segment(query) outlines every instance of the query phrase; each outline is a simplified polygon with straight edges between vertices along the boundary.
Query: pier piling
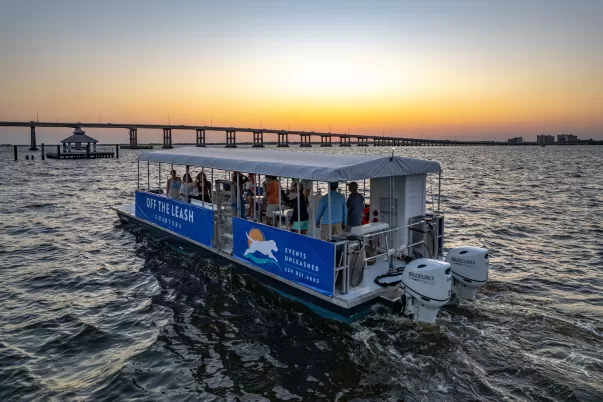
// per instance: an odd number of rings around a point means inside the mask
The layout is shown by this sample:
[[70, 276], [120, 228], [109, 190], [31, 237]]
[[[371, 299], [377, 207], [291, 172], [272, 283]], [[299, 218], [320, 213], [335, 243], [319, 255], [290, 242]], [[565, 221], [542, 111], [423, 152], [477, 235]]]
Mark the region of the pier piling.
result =
[[118, 160], [119, 156], [119, 144], [116, 144], [116, 157]]
[[44, 160], [45, 160], [45, 146], [43, 142], [41, 145], [41, 159]]
[[36, 144], [36, 139], [35, 126], [31, 126], [30, 128], [31, 132], [31, 142], [29, 150], [34, 151], [38, 150], [37, 149]]
[[14, 145], [14, 160], [16, 161], [18, 160], [18, 156], [17, 145]]

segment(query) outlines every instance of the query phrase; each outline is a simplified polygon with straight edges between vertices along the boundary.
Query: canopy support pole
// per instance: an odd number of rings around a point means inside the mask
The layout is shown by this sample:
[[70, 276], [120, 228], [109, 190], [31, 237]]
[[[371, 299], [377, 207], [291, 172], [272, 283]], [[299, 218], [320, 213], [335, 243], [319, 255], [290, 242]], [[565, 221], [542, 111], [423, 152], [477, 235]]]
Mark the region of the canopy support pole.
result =
[[[280, 216], [282, 210], [281, 199], [281, 192], [280, 179], [277, 178], [278, 198], [278, 211], [277, 209], [278, 214], [278, 218], [279, 220], [278, 225], [279, 229], [281, 228], [282, 220], [281, 214]], [[275, 227], [277, 226], [275, 225], [274, 225]]]
[[161, 163], [159, 163], [158, 170], [158, 179], [159, 189], [161, 192], [162, 187], [161, 180]]
[[331, 192], [330, 185], [331, 184], [327, 183], [328, 189], [327, 195], [328, 199], [328, 207], [327, 205], [328, 213], [328, 222], [329, 220], [328, 227], [328, 237], [327, 241], [331, 241], [333, 232], [332, 231], [331, 201]]
[[[301, 203], [300, 199], [303, 195], [302, 191], [301, 190], [301, 180], [299, 177], [297, 180], [297, 227], [298, 227], [297, 231], [300, 235], [301, 233], [301, 227], [300, 223], [301, 217], [301, 210], [300, 203]], [[307, 201], [306, 203], [306, 210], [307, 208]]]
[[242, 218], [242, 216], [239, 216], [241, 208], [240, 201], [241, 203], [241, 196], [240, 179], [241, 173], [237, 171], [236, 174], [236, 188], [235, 195], [237, 198], [237, 209], [236, 214], [237, 212], [237, 217]]
[[147, 191], [150, 191], [150, 161], [147, 161]]
[[137, 160], [137, 189], [140, 190], [140, 160]]
[[439, 172], [438, 185], [438, 208], [437, 206], [438, 216], [440, 213], [440, 207], [441, 191], [442, 173], [442, 171]]

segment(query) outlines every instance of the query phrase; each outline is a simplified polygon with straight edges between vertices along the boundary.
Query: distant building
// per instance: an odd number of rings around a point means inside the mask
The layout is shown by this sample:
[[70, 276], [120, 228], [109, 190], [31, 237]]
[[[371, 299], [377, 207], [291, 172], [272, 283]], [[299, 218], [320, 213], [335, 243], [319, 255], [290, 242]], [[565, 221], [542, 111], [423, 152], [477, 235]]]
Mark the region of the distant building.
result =
[[549, 135], [543, 134], [541, 135], [537, 135], [537, 143], [540, 144], [554, 144], [555, 142], [555, 138], [553, 135]]
[[523, 141], [523, 137], [516, 137], [508, 139], [508, 143], [511, 144], [521, 144], [525, 141]]
[[558, 134], [557, 137], [557, 143], [560, 144], [574, 144], [578, 143], [578, 138], [576, 135], [568, 134]]

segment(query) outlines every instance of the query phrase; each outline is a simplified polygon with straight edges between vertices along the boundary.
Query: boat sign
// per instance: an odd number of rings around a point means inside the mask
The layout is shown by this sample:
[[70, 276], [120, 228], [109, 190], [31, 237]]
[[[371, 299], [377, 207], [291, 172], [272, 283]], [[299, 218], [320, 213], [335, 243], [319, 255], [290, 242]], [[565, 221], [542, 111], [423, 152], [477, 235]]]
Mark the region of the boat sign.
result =
[[334, 244], [295, 233], [281, 230], [261, 224], [251, 222], [237, 218], [233, 218], [233, 255], [237, 258], [278, 276], [328, 296], [333, 296], [335, 249]]
[[135, 215], [140, 218], [207, 246], [211, 247], [213, 234], [213, 211], [209, 209], [187, 203], [181, 201], [150, 193], [137, 191], [136, 198]]

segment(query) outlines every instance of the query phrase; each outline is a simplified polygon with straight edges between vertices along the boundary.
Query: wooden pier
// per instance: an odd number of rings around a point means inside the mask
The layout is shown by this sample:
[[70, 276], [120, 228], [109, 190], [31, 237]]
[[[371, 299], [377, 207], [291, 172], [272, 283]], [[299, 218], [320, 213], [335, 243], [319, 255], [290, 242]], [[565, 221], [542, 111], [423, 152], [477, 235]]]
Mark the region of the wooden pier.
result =
[[74, 152], [68, 153], [47, 153], [45, 158], [52, 159], [87, 159], [108, 158], [113, 158], [115, 154], [114, 152], [92, 152], [88, 153]]

